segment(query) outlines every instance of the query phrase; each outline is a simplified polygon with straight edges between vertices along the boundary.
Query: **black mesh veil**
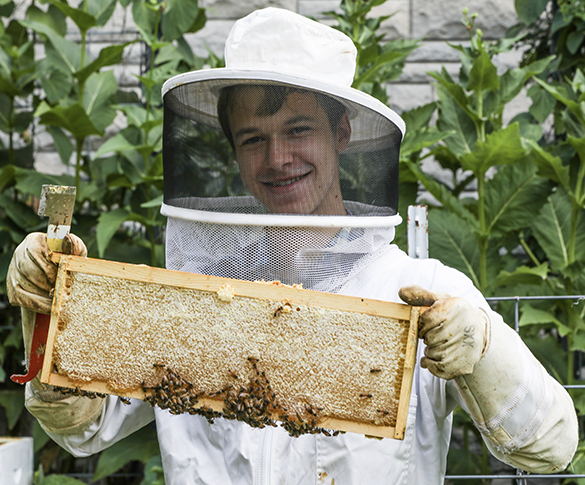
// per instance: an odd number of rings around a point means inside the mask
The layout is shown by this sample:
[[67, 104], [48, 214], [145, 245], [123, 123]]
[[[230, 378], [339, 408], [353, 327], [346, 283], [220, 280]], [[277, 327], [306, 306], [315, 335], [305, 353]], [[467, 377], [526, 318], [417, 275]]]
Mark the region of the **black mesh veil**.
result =
[[[359, 106], [329, 94], [279, 83], [254, 80], [239, 80], [235, 94], [222, 109], [222, 92], [235, 89], [226, 85], [233, 80], [205, 80], [205, 93], [214, 93], [214, 97], [203, 95], [196, 82], [180, 84], [165, 94], [163, 153], [164, 173], [164, 202], [168, 205], [182, 208], [216, 212], [257, 213], [273, 212], [241, 177], [240, 168], [242, 163], [247, 163], [243, 154], [239, 166], [236, 153], [239, 147], [247, 147], [256, 140], [238, 140], [234, 150], [234, 141], [230, 131], [234, 109], [229, 103], [243, 104], [242, 109], [252, 106], [258, 111], [250, 123], [262, 125], [258, 133], [251, 133], [252, 137], [274, 137], [286, 138], [283, 144], [307, 158], [322, 159], [323, 148], [311, 148], [311, 137], [296, 136], [302, 130], [312, 130], [313, 126], [306, 127], [302, 118], [295, 126], [289, 125], [297, 134], [285, 134], [281, 126], [270, 126], [271, 122], [287, 124], [294, 117], [301, 118], [314, 108], [325, 110], [324, 116], [333, 132], [340, 113], [345, 113], [351, 127], [351, 135], [337, 155], [338, 168], [334, 173], [338, 177], [343, 201], [362, 204], [369, 207], [359, 214], [363, 216], [389, 216], [397, 213], [398, 199], [398, 166], [399, 148], [402, 134], [393, 121], [366, 106]], [[298, 163], [299, 167], [292, 167], [289, 174], [274, 175], [274, 182], [307, 174], [311, 171], [312, 160], [294, 161], [290, 164]], [[247, 103], [246, 97], [262, 92], [264, 106], [257, 107], [256, 103]], [[218, 103], [220, 112], [225, 112], [223, 124], [217, 118]], [[293, 215], [299, 212], [284, 209], [276, 211]], [[317, 190], [323, 186], [316, 183], [312, 189]], [[278, 188], [274, 188], [273, 195], [278, 198]], [[273, 180], [266, 174], [266, 183]], [[320, 149], [322, 153], [307, 153]], [[261, 139], [258, 143], [269, 142]]]

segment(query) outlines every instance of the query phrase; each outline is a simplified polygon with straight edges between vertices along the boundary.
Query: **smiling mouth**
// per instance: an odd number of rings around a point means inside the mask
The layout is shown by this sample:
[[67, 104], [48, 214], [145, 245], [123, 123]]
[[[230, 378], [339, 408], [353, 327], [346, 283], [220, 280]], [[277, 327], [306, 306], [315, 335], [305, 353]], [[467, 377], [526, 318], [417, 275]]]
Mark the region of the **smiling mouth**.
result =
[[293, 178], [281, 181], [268, 182], [264, 182], [264, 184], [273, 187], [281, 187], [290, 185], [302, 179], [308, 175], [309, 174], [304, 174]]

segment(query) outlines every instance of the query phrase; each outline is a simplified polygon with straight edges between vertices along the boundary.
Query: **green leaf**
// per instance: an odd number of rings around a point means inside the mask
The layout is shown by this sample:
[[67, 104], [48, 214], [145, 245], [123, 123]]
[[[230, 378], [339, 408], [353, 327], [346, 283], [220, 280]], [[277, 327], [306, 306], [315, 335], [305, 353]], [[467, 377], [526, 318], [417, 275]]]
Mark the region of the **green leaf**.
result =
[[165, 195], [161, 194], [154, 199], [143, 203], [139, 206], [142, 208], [160, 208], [164, 200], [164, 196]]
[[536, 267], [532, 267], [522, 266], [515, 268], [513, 272], [509, 272], [504, 270], [501, 271], [496, 280], [494, 286], [499, 287], [522, 285], [539, 285], [545, 280], [548, 274], [548, 265], [544, 263]]
[[531, 163], [518, 163], [501, 167], [492, 179], [485, 182], [485, 212], [488, 234], [492, 233], [503, 234], [529, 226], [532, 221], [537, 215], [552, 189], [550, 182], [536, 175], [537, 168]]
[[144, 470], [144, 479], [139, 485], [165, 485], [164, 478], [164, 474], [162, 464], [162, 460], [160, 455], [156, 455], [151, 458], [146, 462]]
[[54, 32], [62, 37], [65, 37], [67, 32], [67, 23], [66, 16], [60, 11], [52, 5], [50, 5], [46, 13], [33, 4], [26, 12], [26, 18], [32, 21], [44, 24], [51, 28]]
[[111, 125], [115, 118], [116, 114], [114, 107], [114, 95], [117, 91], [118, 87], [113, 71], [109, 70], [93, 74], [87, 79], [83, 99], [83, 105], [89, 117], [97, 129], [103, 133], [107, 127]]
[[94, 17], [87, 13], [82, 10], [71, 7], [65, 3], [59, 0], [49, 0], [53, 6], [60, 10], [63, 14], [73, 21], [81, 32], [87, 32], [88, 30], [96, 25], [96, 21]]
[[83, 482], [74, 478], [64, 475], [54, 474], [46, 476], [42, 482], [42, 485], [85, 485], [85, 482]]
[[118, 108], [125, 113], [127, 120], [128, 125], [131, 126], [141, 127], [147, 118], [147, 110], [143, 107], [139, 105], [125, 105]]
[[522, 22], [526, 24], [530, 24], [537, 20], [544, 11], [550, 0], [515, 0], [514, 4], [517, 13]]
[[15, 187], [21, 194], [29, 194], [38, 197], [40, 196], [41, 190], [43, 184], [64, 185], [74, 185], [74, 177], [69, 175], [62, 175], [58, 176], [46, 174], [33, 170], [18, 170], [15, 175], [16, 183]]
[[83, 106], [76, 104], [66, 107], [58, 106], [51, 108], [48, 104], [42, 101], [34, 114], [40, 118], [41, 123], [50, 126], [56, 126], [64, 129], [68, 131], [77, 139], [82, 139], [91, 135], [102, 135], [103, 131], [95, 126], [92, 120], [87, 114]]
[[567, 138], [568, 143], [570, 144], [577, 153], [580, 160], [580, 168], [578, 177], [582, 179], [575, 184], [575, 187], [571, 194], [573, 199], [580, 208], [585, 208], [585, 180], [582, 180], [585, 176], [585, 137], [577, 138], [569, 135]]
[[116, 4], [116, 0], [93, 0], [87, 3], [87, 12], [94, 17], [97, 26], [104, 26], [111, 17], [115, 10]]
[[65, 165], [68, 165], [72, 154], [74, 150], [73, 144], [69, 138], [64, 132], [61, 128], [54, 126], [49, 126], [47, 130], [48, 130], [52, 137], [57, 151], [59, 154], [62, 161]]
[[107, 103], [110, 104], [111, 99], [118, 89], [118, 85], [116, 79], [112, 70], [111, 70], [101, 72], [92, 74], [87, 80], [83, 98], [83, 105], [90, 116], [94, 113], [97, 108]]
[[486, 51], [482, 50], [479, 55], [474, 61], [469, 75], [469, 79], [467, 85], [467, 90], [476, 92], [480, 94], [487, 90], [490, 91], [494, 91], [498, 90], [500, 85], [496, 67], [495, 67]]
[[544, 89], [558, 101], [565, 105], [577, 118], [581, 125], [585, 125], [585, 113], [580, 103], [577, 102], [571, 99], [565, 89], [561, 86], [557, 87], [547, 83], [536, 77], [532, 78]]
[[485, 142], [478, 140], [472, 152], [461, 156], [461, 165], [466, 170], [470, 170], [479, 177], [484, 175], [488, 169], [494, 166], [514, 163], [521, 159], [526, 154], [519, 133], [519, 127], [517, 123], [513, 123], [504, 129], [496, 131], [487, 135]]
[[437, 126], [440, 131], [454, 133], [443, 141], [451, 151], [458, 156], [462, 156], [466, 153], [470, 153], [475, 145], [477, 138], [477, 131], [474, 122], [466, 113], [441, 86], [437, 86], [437, 92], [439, 99], [439, 116], [437, 122]]
[[473, 227], [466, 221], [452, 213], [442, 210], [432, 210], [429, 215], [429, 252], [431, 257], [438, 259], [446, 265], [460, 270], [471, 279], [476, 287], [480, 287], [479, 274], [479, 248]]
[[7, 420], [8, 429], [12, 430], [16, 424], [24, 408], [24, 390], [2, 390], [0, 393], [0, 405], [4, 408]]
[[142, 0], [133, 0], [132, 9], [133, 19], [137, 28], [142, 35], [145, 42], [150, 46], [156, 40], [153, 35], [155, 31], [158, 17], [156, 12], [146, 6]]
[[581, 46], [585, 37], [585, 33], [581, 31], [573, 31], [567, 36], [566, 43], [567, 50], [573, 55], [575, 55]]
[[519, 322], [520, 327], [531, 325], [541, 325], [554, 324], [559, 329], [559, 333], [563, 336], [567, 335], [570, 331], [570, 329], [557, 319], [554, 314], [548, 311], [532, 307], [529, 303], [522, 306], [522, 313]]
[[168, 0], [168, 7], [163, 14], [161, 26], [163, 36], [166, 41], [173, 41], [178, 39], [187, 33], [197, 18], [199, 13], [198, 0]]
[[99, 71], [103, 67], [122, 63], [123, 57], [123, 52], [126, 47], [134, 42], [128, 42], [123, 44], [109, 46], [102, 49], [97, 59], [96, 59], [82, 69], [75, 73], [75, 77], [82, 83], [92, 74]]
[[55, 70], [50, 75], [41, 77], [40, 82], [48, 101], [53, 104], [56, 104], [64, 98], [69, 95], [74, 85], [72, 76], [71, 75], [59, 70]]
[[35, 454], [39, 452], [51, 439], [41, 427], [36, 419], [33, 424], [33, 429], [32, 434], [34, 445], [34, 452]]
[[6, 217], [23, 230], [28, 231], [39, 226], [40, 219], [32, 210], [29, 206], [19, 201], [13, 199], [5, 194], [0, 194], [0, 207], [2, 207], [4, 213], [4, 217]]
[[428, 72], [428, 74], [439, 82], [437, 92], [440, 102], [445, 102], [448, 96], [454, 102], [474, 123], [481, 121], [476, 112], [472, 109], [469, 97], [459, 83], [456, 84], [443, 66], [441, 73], [433, 72]]
[[130, 213], [127, 209], [120, 208], [109, 212], [105, 212], [100, 215], [98, 219], [98, 223], [96, 229], [96, 235], [99, 257], [103, 258], [106, 249], [111, 239], [117, 231], [123, 222], [127, 220]]
[[416, 153], [426, 148], [434, 145], [454, 133], [453, 131], [447, 132], [440, 131], [430, 126], [428, 129], [418, 130], [419, 131], [407, 130], [403, 141], [400, 148], [400, 157], [405, 158], [414, 153]]
[[408, 161], [407, 166], [430, 194], [435, 198], [447, 209], [466, 221], [476, 232], [479, 228], [476, 216], [467, 209], [463, 203], [458, 199], [442, 184], [433, 179], [422, 171], [419, 166], [415, 163]]
[[570, 191], [570, 177], [569, 166], [564, 166], [560, 157], [553, 155], [545, 150], [532, 140], [525, 140], [525, 143], [533, 150], [532, 154], [535, 156], [531, 158], [536, 164], [538, 166], [539, 174], [540, 175], [560, 184], [566, 191]]
[[50, 27], [42, 23], [28, 20], [22, 20], [21, 23], [25, 26], [46, 37], [50, 41], [45, 46], [47, 56], [54, 67], [64, 72], [73, 74], [79, 69], [81, 61], [81, 54], [79, 46], [75, 43], [64, 38], [59, 35]]
[[156, 431], [149, 427], [143, 427], [128, 437], [118, 442], [101, 452], [99, 460], [94, 474], [92, 478], [92, 482], [102, 479], [112, 474], [131, 461], [140, 461], [145, 463], [151, 458], [159, 453], [159, 447], [156, 435]]
[[109, 139], [101, 145], [94, 155], [94, 158], [98, 158], [111, 153], [120, 153], [126, 151], [134, 151], [137, 147], [133, 144], [128, 141], [122, 134], [118, 133], [113, 137]]
[[551, 262], [551, 268], [556, 271], [565, 269], [576, 261], [585, 261], [585, 217], [580, 217], [575, 228], [575, 252], [573, 256], [570, 252], [570, 244], [572, 217], [572, 206], [570, 198], [562, 188], [558, 187], [555, 193], [550, 197], [542, 208], [539, 215], [533, 222], [532, 227], [537, 240]]

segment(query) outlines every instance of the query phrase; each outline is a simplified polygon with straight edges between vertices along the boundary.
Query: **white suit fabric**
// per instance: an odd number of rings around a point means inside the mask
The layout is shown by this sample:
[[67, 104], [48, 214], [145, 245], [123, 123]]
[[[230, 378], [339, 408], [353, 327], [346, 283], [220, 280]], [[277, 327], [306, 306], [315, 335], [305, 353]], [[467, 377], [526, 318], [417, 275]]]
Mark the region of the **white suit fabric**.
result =
[[[455, 383], [437, 378], [417, 365], [415, 373], [405, 436], [404, 440], [371, 439], [358, 434], [348, 433], [333, 437], [311, 434], [292, 439], [282, 428], [254, 429], [243, 423], [219, 419], [212, 426], [200, 416], [174, 415], [138, 400], [126, 406], [113, 396], [107, 398], [102, 415], [85, 433], [73, 436], [52, 435], [53, 439], [73, 454], [83, 456], [97, 452], [155, 419], [161, 450], [167, 485], [216, 484], [226, 485], [275, 484], [318, 484], [353, 485], [360, 484], [431, 485], [443, 483], [452, 425], [452, 410], [463, 403]], [[413, 284], [464, 298], [474, 305], [484, 308], [489, 314], [493, 325], [507, 325], [489, 307], [485, 300], [467, 277], [435, 260], [413, 260], [393, 245], [386, 244], [359, 273], [350, 278], [339, 292], [347, 295], [399, 302], [398, 291], [404, 285]], [[543, 431], [549, 433], [568, 411], [574, 413], [571, 402], [563, 397], [566, 393], [541, 367], [515, 333], [511, 333], [517, 340], [518, 362], [524, 366], [524, 382], [544, 379], [543, 384], [519, 391], [511, 404], [494, 420], [507, 423], [507, 429], [516, 430], [514, 446], [507, 450], [491, 447], [496, 455], [505, 460], [531, 441], [542, 429], [542, 424], [546, 422], [550, 428]], [[551, 393], [563, 402], [561, 406], [541, 405]], [[419, 360], [424, 345], [419, 344]]]

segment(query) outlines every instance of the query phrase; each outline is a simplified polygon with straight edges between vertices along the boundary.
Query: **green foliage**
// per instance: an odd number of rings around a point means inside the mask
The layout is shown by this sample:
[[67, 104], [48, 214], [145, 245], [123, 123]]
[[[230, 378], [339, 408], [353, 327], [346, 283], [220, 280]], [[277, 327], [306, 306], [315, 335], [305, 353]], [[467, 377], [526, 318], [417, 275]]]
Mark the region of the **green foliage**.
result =
[[[121, 441], [109, 447], [101, 453], [92, 481], [96, 481], [106, 477], [116, 472], [131, 461], [140, 461], [144, 463], [149, 463], [149, 473], [151, 476], [150, 481], [155, 482], [157, 478], [157, 473], [156, 466], [160, 464], [160, 460], [156, 462], [156, 457], [160, 458], [156, 431], [150, 427], [144, 427]], [[151, 461], [154, 456], [155, 460]]]
[[[486, 42], [466, 12], [464, 21], [470, 33], [470, 44], [451, 46], [460, 53], [461, 68], [456, 79], [444, 68], [429, 74], [436, 84], [437, 101], [402, 114], [408, 128], [400, 153], [400, 211], [405, 215], [407, 206], [422, 198], [419, 189], [430, 195], [430, 255], [466, 273], [487, 296], [585, 294], [585, 77], [583, 73], [584, 10], [582, 1], [515, 0], [524, 28], [497, 42]], [[89, 0], [75, 4], [57, 0], [33, 2], [23, 20], [10, 20], [14, 2], [0, 1], [0, 173], [0, 279], [3, 284], [13, 248], [31, 231], [46, 231], [46, 221], [35, 214], [41, 184], [76, 185], [78, 194], [73, 227], [88, 245], [90, 256], [163, 267], [164, 263], [160, 206], [162, 199], [162, 83], [173, 75], [205, 66], [220, 67], [224, 61], [211, 53], [205, 60], [194, 54], [184, 36], [203, 27], [207, 19], [197, 0]], [[387, 17], [376, 17], [374, 9], [386, 0], [341, 0], [341, 13], [328, 12], [338, 28], [350, 36], [358, 48], [358, 67], [353, 85], [387, 103], [386, 83], [397, 78], [407, 57], [421, 42], [385, 39], [380, 30]], [[520, 323], [523, 335], [539, 359], [556, 378], [567, 384], [575, 383], [575, 352], [585, 350], [585, 304], [564, 300], [523, 304]], [[93, 28], [104, 26], [118, 4], [131, 14], [149, 54], [147, 69], [138, 76], [139, 91], [122, 90], [112, 71], [132, 42], [110, 45], [89, 59], [86, 38]], [[22, 371], [22, 336], [17, 324], [17, 310], [7, 306], [2, 283], [0, 291], [4, 304], [0, 334], [0, 401], [10, 433], [18, 433], [24, 419], [22, 390], [6, 380], [9, 374]], [[189, 136], [189, 149], [198, 151], [197, 181], [207, 195], [232, 195], [241, 191], [231, 149], [224, 139], [195, 129]], [[144, 463], [143, 485], [164, 483], [154, 430], [147, 427], [101, 453], [93, 480], [99, 480], [135, 462]], [[61, 176], [48, 175], [33, 170], [34, 150], [30, 133], [34, 118], [48, 132], [68, 173]], [[487, 452], [475, 457], [470, 444], [478, 432], [461, 413], [454, 421], [463, 434], [464, 447], [449, 454], [450, 473], [488, 472]], [[67, 459], [45, 458], [42, 465], [55, 474], [44, 474], [42, 466], [35, 475], [35, 484], [81, 483], [67, 476]], [[494, 57], [528, 41], [531, 48], [522, 65], [499, 73]], [[526, 89], [533, 105], [509, 121], [503, 117], [506, 109]], [[48, 446], [48, 437], [37, 424], [33, 429], [38, 460]], [[439, 178], [430, 174], [424, 162], [434, 158], [446, 175]], [[585, 450], [582, 445], [574, 464], [576, 472], [585, 468]], [[44, 55], [34, 58], [34, 37], [43, 41]], [[553, 120], [554, 135], [543, 133], [542, 123]], [[585, 395], [574, 394], [579, 411], [585, 410]], [[65, 34], [75, 25], [79, 42]], [[88, 150], [89, 142], [100, 140], [98, 151]], [[404, 228], [399, 228], [399, 243], [404, 244]], [[499, 308], [505, 315], [509, 308], [504, 304]]]
[[523, 39], [519, 47], [524, 48], [525, 63], [549, 56], [552, 51], [556, 54], [555, 60], [549, 67], [546, 74], [547, 78], [561, 79], [566, 76], [572, 77], [575, 69], [585, 69], [585, 3], [581, 0], [515, 0], [516, 11], [522, 23], [513, 28], [513, 32], [521, 33]]
[[[561, 82], [546, 81], [552, 70], [559, 68], [558, 58], [536, 56], [526, 59], [521, 66], [498, 73], [493, 56], [507, 51], [520, 42], [521, 36], [485, 43], [481, 31], [474, 29], [474, 18], [463, 12], [470, 35], [470, 46], [451, 46], [460, 52], [462, 66], [456, 81], [446, 69], [430, 73], [437, 86], [436, 121], [433, 127], [416, 126], [415, 133], [424, 135], [422, 139], [438, 140], [427, 147], [427, 152], [409, 151], [401, 160], [431, 196], [429, 219], [430, 255], [468, 275], [485, 295], [572, 295], [585, 293], [585, 213], [584, 209], [585, 165], [585, 78], [579, 68]], [[565, 384], [575, 384], [575, 352], [585, 350], [585, 305], [565, 299], [521, 305], [521, 323], [523, 335], [549, 371]], [[450, 471], [485, 473], [485, 461], [472, 461], [464, 450], [453, 450], [449, 458]], [[521, 113], [506, 123], [504, 116], [505, 108], [526, 88], [533, 102], [527, 113]], [[422, 170], [421, 161], [432, 155], [444, 171], [439, 179]], [[517, 8], [522, 4], [524, 20], [534, 17], [541, 3], [516, 1]], [[541, 126], [546, 119], [554, 119], [555, 136], [553, 141], [543, 133]], [[566, 342], [568, 352], [558, 345], [558, 338]], [[585, 402], [581, 399], [575, 401], [581, 411]], [[499, 311], [510, 315], [504, 303]], [[407, 148], [414, 142], [405, 138]], [[466, 430], [465, 418], [459, 426]], [[551, 347], [558, 358], [551, 358]]]
[[[537, 175], [537, 169], [529, 160], [529, 152], [524, 143], [524, 136], [535, 136], [527, 121], [520, 116], [504, 127], [503, 115], [505, 106], [516, 97], [529, 79], [544, 70], [550, 59], [537, 61], [527, 66], [511, 69], [499, 76], [492, 57], [511, 48], [509, 42], [485, 43], [481, 31], [474, 31], [473, 20], [467, 17], [466, 22], [470, 32], [470, 47], [452, 46], [460, 52], [462, 65], [457, 83], [446, 70], [428, 73], [437, 83], [437, 116], [435, 137], [443, 140], [428, 151], [450, 175], [451, 184], [444, 183], [423, 172], [418, 159], [403, 160], [429, 193], [438, 201], [442, 210], [431, 211], [429, 232], [431, 254], [468, 275], [483, 293], [495, 295], [499, 287], [508, 286], [515, 280], [543, 281], [541, 272], [528, 269], [517, 261], [501, 257], [499, 251], [507, 241], [536, 217], [552, 187], [549, 181]], [[476, 188], [477, 198], [461, 198], [472, 187]]]

